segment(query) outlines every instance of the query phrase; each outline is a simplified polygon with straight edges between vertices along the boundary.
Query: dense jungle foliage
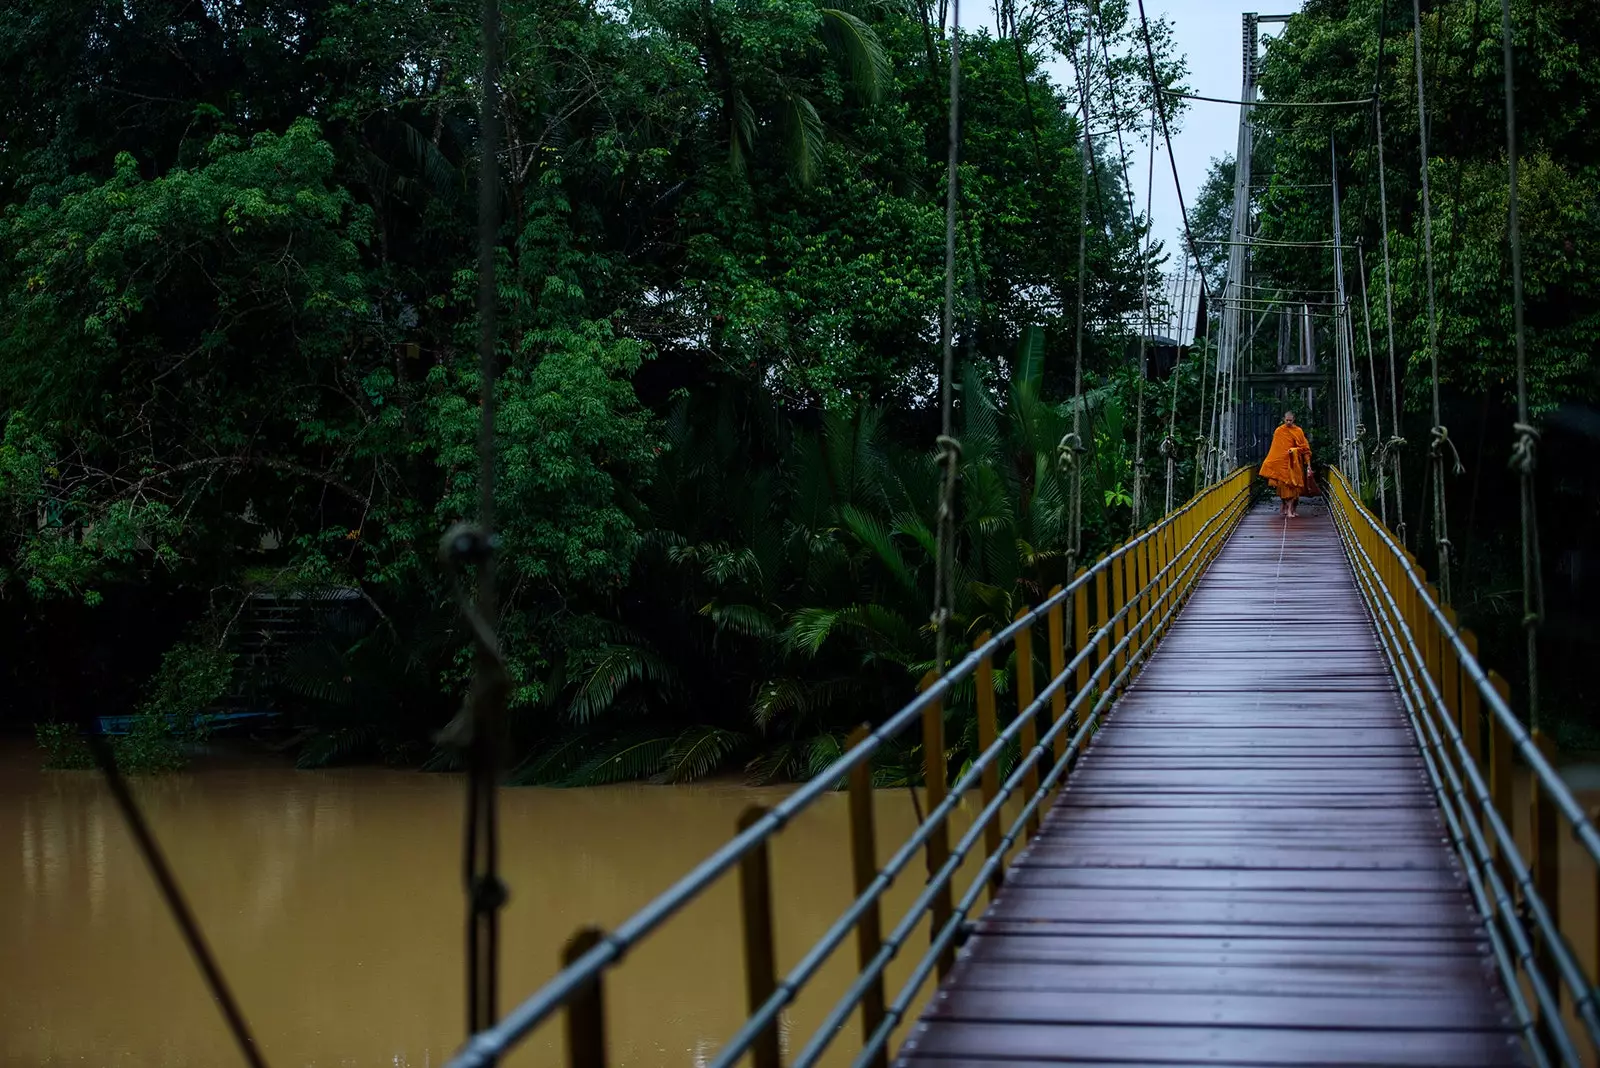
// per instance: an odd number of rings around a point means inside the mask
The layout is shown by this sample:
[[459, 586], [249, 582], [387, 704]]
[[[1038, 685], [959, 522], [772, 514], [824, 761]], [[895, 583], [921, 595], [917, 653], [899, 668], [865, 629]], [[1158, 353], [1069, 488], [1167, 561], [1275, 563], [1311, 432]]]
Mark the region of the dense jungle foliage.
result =
[[[478, 4], [448, 0], [53, 0], [0, 10], [0, 636], [7, 642], [5, 722], [44, 728], [57, 760], [71, 762], [70, 723], [87, 714], [144, 713], [127, 753], [153, 767], [173, 760], [165, 723], [228, 699], [283, 709], [302, 766], [360, 759], [449, 767], [432, 737], [459, 704], [470, 657], [435, 549], [440, 531], [475, 508], [477, 406], [475, 284]], [[849, 727], [895, 708], [929, 667], [949, 14], [933, 3], [503, 0], [498, 483], [504, 644], [512, 667], [515, 780], [569, 784], [738, 772], [762, 779], [805, 777], [838, 751]], [[1073, 417], [1072, 359], [1082, 165], [1076, 98], [1045, 69], [1096, 27], [1086, 288], [1084, 552], [1091, 557], [1129, 531], [1142, 458], [1144, 516], [1160, 510], [1171, 381], [1142, 379], [1132, 339], [1146, 291], [1179, 266], [1131, 205], [1117, 156], [1147, 126], [1151, 97], [1137, 13], [1111, 1], [997, 11], [996, 29], [965, 33], [957, 294], [962, 455], [955, 632], [960, 643], [1033, 601], [1067, 573], [1066, 483], [1056, 456]], [[1441, 364], [1468, 473], [1452, 489], [1466, 610], [1516, 668], [1515, 483], [1504, 470], [1509, 319], [1499, 130], [1497, 19], [1466, 0], [1434, 4], [1423, 33], [1433, 62], [1436, 245], [1443, 253]], [[1586, 413], [1596, 400], [1585, 253], [1594, 240], [1593, 164], [1578, 133], [1592, 88], [1584, 17], [1519, 3], [1525, 33], [1530, 289], [1542, 409]], [[1328, 133], [1338, 134], [1347, 230], [1377, 248], [1371, 132], [1359, 114], [1288, 112], [1263, 116], [1261, 232], [1327, 238], [1326, 200], [1290, 187], [1327, 181]], [[1408, 515], [1423, 498], [1425, 334], [1417, 285], [1417, 158], [1409, 25], [1390, 2], [1383, 91], [1399, 350], [1407, 363]], [[1378, 3], [1311, 4], [1267, 51], [1265, 91], [1282, 99], [1364, 96], [1377, 66]], [[1552, 583], [1552, 614], [1578, 610], [1581, 553], [1595, 540], [1586, 465], [1545, 467], [1549, 557], [1573, 594]], [[319, 606], [274, 656], [240, 645], [256, 604]], [[1194, 350], [1177, 369], [1178, 487], [1190, 488], [1201, 379]], [[1159, 23], [1152, 38], [1161, 80], [1180, 89], [1184, 63]], [[1231, 200], [1213, 182], [1196, 220], [1225, 231]], [[1305, 285], [1327, 267], [1309, 259], [1261, 265]]]

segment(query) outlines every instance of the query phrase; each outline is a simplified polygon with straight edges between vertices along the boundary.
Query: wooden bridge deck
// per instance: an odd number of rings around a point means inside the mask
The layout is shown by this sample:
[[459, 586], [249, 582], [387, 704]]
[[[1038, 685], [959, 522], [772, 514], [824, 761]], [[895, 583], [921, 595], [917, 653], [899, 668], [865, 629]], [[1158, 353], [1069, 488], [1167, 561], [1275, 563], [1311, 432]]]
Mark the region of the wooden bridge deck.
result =
[[1285, 524], [1272, 504], [1248, 514], [1161, 646], [1080, 763], [1038, 837], [1028, 846], [899, 1056], [905, 1068], [1030, 1063], [1181, 1065], [1512, 1065], [1524, 1059], [1485, 935], [1426, 781], [1424, 766], [1330, 518], [1320, 506]]

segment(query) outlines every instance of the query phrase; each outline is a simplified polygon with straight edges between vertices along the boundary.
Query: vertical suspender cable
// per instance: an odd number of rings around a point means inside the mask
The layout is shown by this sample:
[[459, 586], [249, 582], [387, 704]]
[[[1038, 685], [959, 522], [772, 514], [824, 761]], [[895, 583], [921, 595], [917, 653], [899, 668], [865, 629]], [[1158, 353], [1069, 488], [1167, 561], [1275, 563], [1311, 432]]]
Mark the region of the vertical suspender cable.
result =
[[1178, 401], [1178, 390], [1183, 344], [1184, 325], [1186, 314], [1188, 290], [1188, 260], [1186, 256], [1183, 260], [1181, 281], [1178, 292], [1176, 325], [1173, 332], [1176, 343], [1174, 365], [1171, 372], [1172, 382], [1167, 433], [1161, 445], [1161, 451], [1165, 461], [1165, 481], [1164, 514], [1171, 514], [1175, 504], [1174, 491], [1177, 440], [1175, 426]]
[[1133, 505], [1130, 534], [1137, 533], [1141, 525], [1143, 508], [1145, 460], [1143, 452], [1144, 442], [1145, 389], [1147, 372], [1148, 338], [1151, 332], [1151, 318], [1148, 277], [1150, 238], [1153, 229], [1150, 216], [1153, 194], [1156, 118], [1152, 108], [1150, 131], [1145, 218], [1146, 232], [1138, 250], [1141, 292], [1143, 296], [1143, 321], [1140, 339], [1136, 386], [1136, 426]]
[[[1418, 129], [1421, 158], [1421, 183], [1428, 325], [1428, 344], [1431, 378], [1432, 420], [1430, 452], [1433, 482], [1433, 519], [1440, 592], [1445, 603], [1451, 600], [1450, 542], [1448, 534], [1444, 460], [1444, 451], [1447, 446], [1454, 449], [1442, 420], [1438, 367], [1438, 327], [1436, 314], [1431, 213], [1430, 168], [1428, 152], [1428, 119], [1425, 101], [1420, 0], [1413, 0], [1413, 22], [1418, 111]], [[1455, 468], [1459, 474], [1460, 462], [1457, 458]]]
[[1516, 141], [1513, 44], [1509, 0], [1501, 0], [1506, 132], [1508, 163], [1508, 239], [1511, 259], [1518, 404], [1517, 438], [1510, 465], [1518, 472], [1521, 492], [1524, 624], [1526, 636], [1529, 723], [1535, 730], [1541, 727], [1539, 696], [1537, 640], [1544, 610], [1535, 488], [1536, 455], [1539, 433], [1531, 421], [1528, 400], [1520, 224], [1519, 219], [1518, 158]]
[[[1368, 360], [1374, 422], [1374, 440], [1382, 442], [1381, 417], [1372, 332], [1372, 325], [1363, 247], [1358, 243], [1358, 264]], [[1375, 465], [1374, 481], [1378, 499], [1381, 520], [1386, 527], [1388, 523], [1384, 473], [1380, 465]]]
[[936, 532], [936, 584], [933, 620], [936, 630], [936, 670], [942, 673], [946, 665], [947, 625], [953, 605], [954, 510], [956, 482], [960, 459], [960, 446], [953, 433], [952, 402], [954, 363], [954, 307], [959, 151], [960, 55], [959, 0], [952, 5], [947, 172], [945, 284], [942, 326], [942, 362], [940, 384], [941, 424], [938, 457], [943, 469]]
[[[497, 1021], [499, 914], [507, 895], [499, 876], [497, 809], [498, 749], [501, 736], [507, 678], [495, 631], [498, 611], [494, 560], [496, 293], [495, 264], [498, 229], [498, 85], [499, 13], [497, 0], [484, 0], [482, 11], [483, 64], [480, 109], [478, 296], [480, 404], [478, 521], [475, 528], [461, 523], [445, 534], [440, 553], [457, 572], [457, 595], [475, 644], [474, 678], [464, 709], [468, 774], [464, 874], [467, 908], [466, 956], [469, 1035], [490, 1027]], [[478, 567], [476, 603], [469, 602], [459, 582], [460, 571], [471, 563]]]
[[1402, 435], [1399, 415], [1401, 382], [1397, 369], [1392, 277], [1387, 206], [1381, 97], [1385, 34], [1385, 1], [1379, 4], [1379, 45], [1373, 97], [1383, 263], [1385, 279], [1384, 287], [1391, 404], [1392, 435], [1382, 446], [1385, 455], [1392, 459], [1395, 500], [1396, 504], [1394, 532], [1403, 546], [1406, 542], [1406, 527], [1404, 518], [1402, 449], [1406, 443]]
[[[1198, 382], [1199, 408], [1198, 417], [1194, 493], [1198, 493], [1205, 483], [1209, 461], [1209, 448], [1210, 440], [1207, 434], [1207, 366], [1210, 358], [1209, 337], [1209, 323], [1207, 329], [1200, 333], [1199, 341], [1202, 361]], [[1201, 274], [1202, 293], [1199, 298], [1200, 303], [1205, 303], [1205, 282], [1202, 269], [1197, 262], [1197, 273]], [[1196, 313], [1196, 326], [1199, 325], [1198, 307]]]
[[[1082, 442], [1082, 379], [1085, 315], [1086, 245], [1089, 224], [1088, 191], [1094, 164], [1092, 135], [1090, 129], [1091, 112], [1093, 15], [1085, 23], [1083, 66], [1078, 65], [1074, 54], [1075, 80], [1079, 95], [1083, 142], [1080, 181], [1080, 227], [1077, 261], [1073, 412], [1072, 429], [1058, 447], [1058, 463], [1071, 468], [1071, 496], [1067, 574], [1074, 575], [1082, 548], [1082, 460], [1086, 449]], [[1072, 35], [1071, 0], [1062, 4], [1066, 19], [1069, 43]]]

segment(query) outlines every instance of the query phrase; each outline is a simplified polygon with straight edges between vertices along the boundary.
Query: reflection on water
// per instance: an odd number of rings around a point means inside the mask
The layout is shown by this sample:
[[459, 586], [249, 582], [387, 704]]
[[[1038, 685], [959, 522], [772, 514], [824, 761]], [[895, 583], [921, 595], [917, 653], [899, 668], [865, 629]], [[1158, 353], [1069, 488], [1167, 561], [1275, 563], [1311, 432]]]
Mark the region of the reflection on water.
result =
[[[465, 1010], [462, 974], [461, 784], [458, 778], [371, 769], [301, 773], [279, 767], [237, 766], [136, 782], [136, 791], [273, 1066], [439, 1066], [459, 1044]], [[227, 1035], [103, 787], [92, 773], [38, 773], [34, 752], [0, 751], [0, 1050], [0, 1065], [77, 1065], [167, 1068], [236, 1064]], [[563, 942], [582, 924], [615, 925], [727, 839], [744, 807], [777, 802], [787, 791], [720, 784], [694, 787], [629, 786], [575, 791], [516, 789], [503, 792], [502, 855], [512, 898], [503, 922], [505, 1008], [552, 975]], [[635, 1066], [705, 1064], [744, 1016], [736, 882], [726, 879], [627, 958], [607, 990], [612, 1062]], [[790, 967], [839, 914], [851, 897], [845, 797], [831, 795], [779, 836], [773, 859], [781, 967]], [[855, 946], [848, 940], [785, 1022], [784, 1038], [798, 1050], [854, 973]], [[880, 859], [915, 826], [910, 800], [899, 790], [879, 795], [877, 813]], [[558, 1064], [560, 1028], [545, 1027], [508, 1065]], [[921, 885], [920, 861], [888, 897], [885, 931], [898, 919]], [[910, 971], [911, 960], [891, 969], [891, 995]], [[855, 1024], [840, 1039], [839, 1063], [860, 1034]]]

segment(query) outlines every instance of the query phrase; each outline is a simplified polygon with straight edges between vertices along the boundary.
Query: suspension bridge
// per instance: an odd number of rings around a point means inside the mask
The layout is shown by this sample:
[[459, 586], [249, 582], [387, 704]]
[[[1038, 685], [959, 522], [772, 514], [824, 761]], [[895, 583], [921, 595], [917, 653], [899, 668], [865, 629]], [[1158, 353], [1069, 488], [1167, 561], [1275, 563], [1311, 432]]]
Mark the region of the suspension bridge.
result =
[[[494, 1065], [537, 1026], [564, 1015], [567, 1063], [579, 1068], [607, 1065], [605, 982], [630, 951], [725, 876], [739, 879], [749, 1017], [709, 1063], [805, 1067], [847, 1055], [854, 1067], [993, 1063], [1371, 1065], [1579, 1064], [1598, 1030], [1592, 978], [1563, 927], [1555, 862], [1559, 836], [1571, 833], [1588, 864], [1600, 857], [1600, 839], [1550, 762], [1549, 750], [1511, 712], [1505, 681], [1477, 664], [1475, 646], [1415, 561], [1334, 471], [1325, 506], [1291, 520], [1255, 503], [1252, 470], [1241, 469], [1101, 559], [969, 654], [881, 727], [859, 730], [851, 750], [777, 807], [748, 811], [736, 837], [616, 930], [576, 932], [561, 970], [544, 988], [468, 1041], [451, 1068]], [[843, 781], [850, 793], [855, 898], [824, 937], [780, 974], [773, 929], [771, 853], [784, 827]], [[887, 858], [876, 855], [870, 768], [876, 752], [909, 734], [924, 754], [925, 816]], [[854, 946], [860, 971], [814, 1033], [786, 1062], [779, 1044], [780, 1019], [830, 956]], [[948, 782], [942, 702], [962, 683], [976, 685], [980, 756]], [[1532, 851], [1518, 850], [1510, 784], [1514, 762], [1531, 769]], [[923, 880], [916, 902], [890, 925], [880, 911], [886, 889], [897, 879]], [[1017, 711], [1002, 725], [993, 678], [1000, 663], [1016, 671]], [[951, 842], [950, 815], [968, 799], [978, 810], [967, 832]], [[899, 990], [887, 988], [888, 963], [906, 955], [915, 962]], [[911, 1011], [925, 985], [935, 989], [919, 1019]], [[974, 875], [958, 897], [955, 875], [965, 864]], [[1034, 664], [1049, 665], [1036, 689]]]
[[[1592, 879], [1600, 872], [1600, 836], [1553, 766], [1550, 741], [1516, 715], [1504, 680], [1478, 663], [1476, 642], [1450, 609], [1441, 476], [1433, 479], [1442, 575], [1437, 587], [1386, 520], [1389, 495], [1401, 514], [1397, 434], [1373, 460], [1362, 454], [1362, 405], [1335, 174], [1332, 234], [1311, 248], [1332, 257], [1332, 366], [1326, 375], [1267, 374], [1267, 386], [1317, 389], [1338, 454], [1323, 505], [1291, 520], [1259, 506], [1249, 454], [1261, 450], [1250, 420], [1249, 314], [1289, 306], [1249, 284], [1251, 148], [1258, 24], [1283, 17], [1247, 17], [1241, 111], [1228, 283], [1211, 301], [1221, 313], [1208, 405], [1201, 405], [1197, 492], [1175, 502], [1174, 453], [1167, 447], [1167, 512], [963, 655], [945, 657], [946, 589], [935, 600], [941, 666], [909, 703], [877, 726], [861, 725], [841, 758], [773, 808], [750, 808], [727, 843], [614, 930], [579, 929], [546, 986], [500, 1014], [493, 741], [506, 683], [495, 646], [493, 577], [462, 602], [480, 652], [469, 710], [468, 1037], [450, 1068], [483, 1068], [503, 1061], [537, 1028], [561, 1026], [565, 1061], [576, 1068], [608, 1065], [606, 986], [634, 949], [725, 878], [738, 880], [747, 1017], [708, 1058], [712, 1068], [890, 1064], [1578, 1065], [1600, 1050], [1596, 945], [1580, 946], [1574, 930], [1595, 931], [1594, 901], [1562, 903], [1557, 859], [1565, 836]], [[849, 794], [854, 897], [822, 937], [781, 969], [774, 920], [772, 854], [786, 825], [840, 787]], [[483, 435], [480, 523], [450, 532], [441, 551], [458, 567], [484, 564], [493, 552], [493, 193], [483, 204]], [[960, 35], [953, 35], [939, 556], [945, 583], [960, 447], [950, 431]], [[883, 856], [873, 821], [873, 758], [891, 744], [922, 755], [916, 830]], [[107, 775], [250, 1064], [265, 1062], [104, 749]], [[1503, 4], [1522, 473], [1529, 516], [1534, 440], [1526, 400], [1509, 7]], [[854, 949], [855, 975], [811, 1034], [787, 1033], [787, 1012], [831, 958]], [[485, 4], [484, 190], [493, 190], [496, 19], [493, 2]], [[945, 712], [957, 699], [976, 708], [978, 753], [952, 778]], [[1094, 154], [1084, 82], [1095, 56], [1085, 37], [1079, 77], [1086, 173]], [[1525, 840], [1514, 834], [1513, 767], [1529, 774]], [[1431, 358], [1433, 317], [1425, 121], [1422, 146]], [[1146, 27], [1155, 131], [1171, 142]], [[918, 888], [903, 915], [885, 915], [886, 891], [900, 881]], [[1297, 314], [1307, 371], [1315, 358], [1309, 301]], [[1445, 464], [1435, 365], [1433, 464]], [[1392, 431], [1399, 427], [1393, 328], [1389, 330]], [[1081, 381], [1084, 271], [1080, 244], [1077, 348]], [[1536, 622], [1537, 566], [1524, 571], [1529, 618]], [[1382, 422], [1369, 326], [1370, 411]], [[887, 975], [892, 961], [910, 962], [908, 979], [892, 990]], [[1081, 450], [1076, 427], [1061, 447], [1064, 466]], [[957, 837], [951, 816], [966, 805], [977, 814]], [[1372, 107], [1382, 129], [1374, 98], [1299, 105]], [[1418, 29], [1418, 112], [1426, 115]], [[1196, 285], [1206, 286], [1188, 221]]]

